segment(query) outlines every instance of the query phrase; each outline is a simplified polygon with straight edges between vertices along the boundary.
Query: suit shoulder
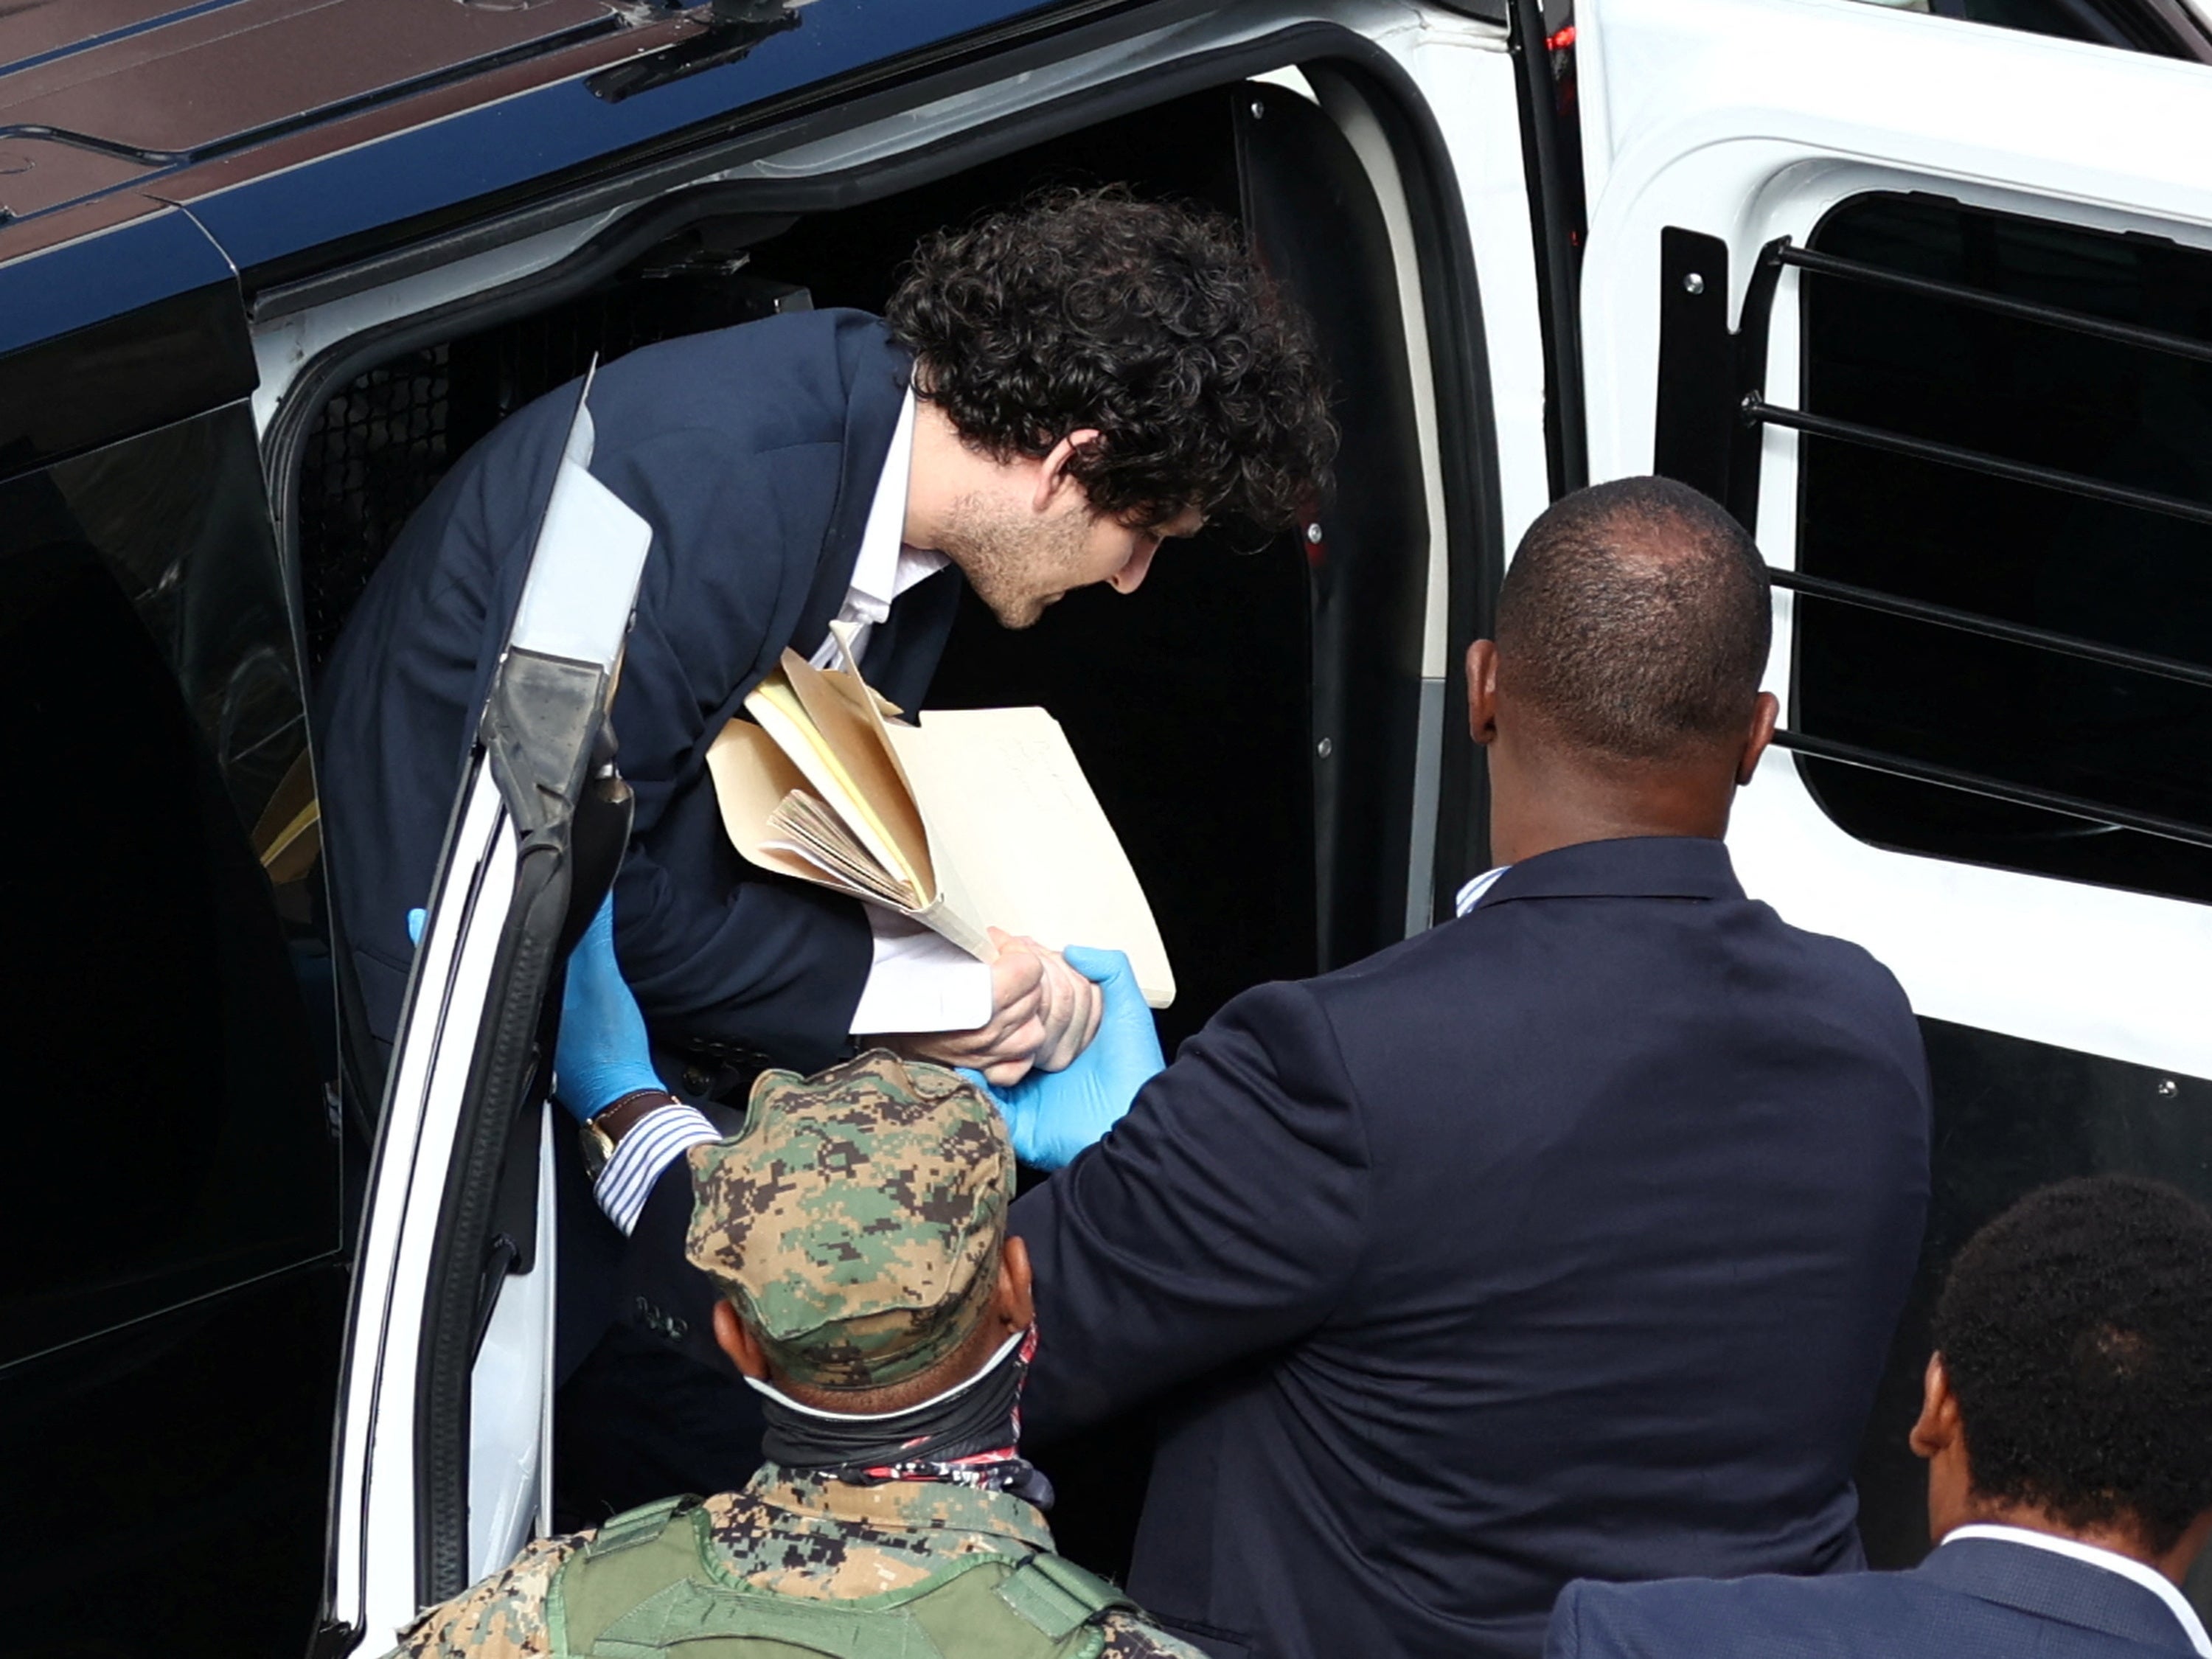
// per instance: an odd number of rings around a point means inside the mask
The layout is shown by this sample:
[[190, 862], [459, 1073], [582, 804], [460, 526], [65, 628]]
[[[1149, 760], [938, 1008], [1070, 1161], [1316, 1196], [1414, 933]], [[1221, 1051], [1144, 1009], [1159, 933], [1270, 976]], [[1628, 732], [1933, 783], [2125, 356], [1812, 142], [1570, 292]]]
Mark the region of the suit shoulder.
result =
[[886, 325], [872, 313], [853, 308], [832, 307], [787, 313], [663, 340], [632, 351], [602, 370], [602, 380], [628, 379], [629, 365], [653, 362], [655, 356], [670, 353], [685, 361], [735, 356], [769, 357], [788, 355], [809, 357], [895, 349]]
[[[791, 355], [805, 358], [834, 359], [850, 364], [881, 356], [904, 363], [906, 356], [895, 343], [884, 322], [872, 313], [848, 307], [781, 313], [692, 337], [696, 340], [713, 340], [729, 350], [764, 356]], [[682, 337], [668, 343], [681, 346]]]
[[696, 336], [679, 337], [661, 344], [678, 348], [705, 348], [708, 372], [717, 363], [741, 358], [771, 370], [785, 364], [812, 377], [832, 376], [848, 385], [858, 373], [878, 364], [903, 371], [908, 360], [881, 319], [871, 313], [849, 307], [783, 313]]
[[1806, 1578], [1767, 1574], [1732, 1580], [1684, 1578], [1626, 1584], [1579, 1580], [1564, 1589], [1555, 1607], [1547, 1654], [1553, 1659], [1666, 1659], [1695, 1654], [1705, 1659], [1771, 1659], [1774, 1654], [1889, 1655], [1899, 1634], [1923, 1621], [1929, 1588], [1906, 1573], [1856, 1572]]
[[1752, 907], [1769, 919], [1771, 926], [1787, 940], [1811, 971], [1872, 1007], [1910, 1020], [1912, 1012], [1906, 993], [1891, 969], [1862, 945], [1842, 938], [1813, 932], [1790, 924], [1762, 902], [1754, 902]]
[[1313, 1001], [1324, 1006], [1358, 1001], [1372, 996], [1394, 997], [1408, 986], [1423, 985], [1446, 973], [1455, 977], [1481, 970], [1486, 957], [1500, 961], [1498, 918], [1480, 911], [1467, 918], [1447, 918], [1420, 933], [1376, 951], [1373, 954], [1310, 980], [1297, 982]]
[[878, 319], [854, 309], [792, 313], [659, 342], [630, 352], [599, 372], [591, 400], [599, 442], [595, 472], [611, 453], [674, 439], [734, 449], [769, 450], [799, 443], [842, 441], [849, 406], [865, 381], [870, 395], [889, 402], [903, 394], [908, 360]]

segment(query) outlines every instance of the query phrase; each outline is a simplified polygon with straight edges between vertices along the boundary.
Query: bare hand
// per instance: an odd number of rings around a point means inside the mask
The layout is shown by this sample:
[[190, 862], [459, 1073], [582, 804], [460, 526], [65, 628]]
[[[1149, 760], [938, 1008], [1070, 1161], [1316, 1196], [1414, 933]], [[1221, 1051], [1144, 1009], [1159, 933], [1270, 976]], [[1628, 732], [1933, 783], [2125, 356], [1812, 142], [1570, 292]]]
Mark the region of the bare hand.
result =
[[1085, 1050], [1097, 1031], [1104, 1006], [1099, 986], [1070, 965], [1060, 954], [1029, 938], [1012, 936], [994, 927], [990, 934], [1001, 951], [1025, 951], [1037, 957], [1044, 963], [1042, 1023], [1045, 1035], [1032, 1060], [1036, 1070], [1049, 1073], [1065, 1069]]
[[981, 1072], [994, 1085], [1008, 1086], [1026, 1075], [1048, 1036], [1043, 1018], [1048, 1003], [1044, 988], [1046, 965], [1041, 957], [1026, 949], [1004, 949], [991, 964], [994, 1014], [985, 1024], [970, 1031], [907, 1034], [880, 1038], [902, 1054], [951, 1067], [964, 1067]]

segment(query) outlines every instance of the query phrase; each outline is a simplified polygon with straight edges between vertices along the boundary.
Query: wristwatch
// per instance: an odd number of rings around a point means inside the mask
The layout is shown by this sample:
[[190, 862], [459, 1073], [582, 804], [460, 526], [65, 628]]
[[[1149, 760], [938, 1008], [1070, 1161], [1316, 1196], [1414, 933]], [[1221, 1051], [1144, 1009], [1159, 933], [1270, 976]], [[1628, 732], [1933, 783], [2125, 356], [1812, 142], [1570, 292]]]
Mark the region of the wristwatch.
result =
[[596, 1182], [611, 1158], [618, 1142], [637, 1122], [656, 1109], [681, 1103], [675, 1096], [662, 1089], [644, 1089], [623, 1095], [583, 1122], [580, 1131], [583, 1164], [588, 1179]]

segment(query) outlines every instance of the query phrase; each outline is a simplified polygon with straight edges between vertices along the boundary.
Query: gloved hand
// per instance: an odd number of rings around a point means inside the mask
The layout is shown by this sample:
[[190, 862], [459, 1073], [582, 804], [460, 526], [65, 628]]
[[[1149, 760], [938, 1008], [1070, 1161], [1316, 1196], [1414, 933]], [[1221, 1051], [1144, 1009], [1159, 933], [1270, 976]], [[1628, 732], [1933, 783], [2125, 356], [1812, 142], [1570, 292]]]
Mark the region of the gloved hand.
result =
[[652, 1064], [645, 1024], [635, 997], [620, 971], [614, 949], [612, 895], [604, 902], [572, 952], [568, 966], [555, 1060], [554, 1095], [579, 1121], [586, 1121], [627, 1094], [664, 1087]]
[[990, 1093], [1002, 1111], [1017, 1157], [1024, 1163], [1046, 1170], [1060, 1170], [1100, 1138], [1127, 1112], [1137, 1091], [1165, 1065], [1155, 1025], [1123, 952], [1072, 945], [1062, 953], [1066, 961], [1102, 988], [1103, 1008], [1097, 1036], [1072, 1064], [1058, 1073], [1032, 1072], [1019, 1083], [1004, 1090], [994, 1088], [972, 1070], [962, 1074]]
[[[634, 996], [621, 975], [613, 946], [612, 894], [608, 895], [571, 954], [556, 1054], [555, 1097], [581, 1123], [627, 1094], [665, 1087], [652, 1066], [645, 1026]], [[426, 920], [425, 908], [411, 908], [406, 918], [410, 940], [419, 947]]]

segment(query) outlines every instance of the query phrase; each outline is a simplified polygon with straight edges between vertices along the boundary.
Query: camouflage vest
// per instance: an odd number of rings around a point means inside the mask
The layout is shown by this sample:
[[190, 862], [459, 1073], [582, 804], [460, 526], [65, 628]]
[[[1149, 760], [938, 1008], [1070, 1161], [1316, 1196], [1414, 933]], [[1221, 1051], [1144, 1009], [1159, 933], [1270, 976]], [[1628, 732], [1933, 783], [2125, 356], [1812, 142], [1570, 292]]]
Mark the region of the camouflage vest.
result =
[[1112, 1609], [1136, 1609], [1109, 1583], [1048, 1552], [965, 1556], [914, 1586], [868, 1597], [819, 1601], [731, 1586], [713, 1573], [706, 1515], [692, 1498], [659, 1502], [616, 1517], [556, 1571], [545, 1604], [553, 1659], [656, 1659], [682, 1644], [681, 1659], [1097, 1659], [1105, 1643], [1097, 1621]]

